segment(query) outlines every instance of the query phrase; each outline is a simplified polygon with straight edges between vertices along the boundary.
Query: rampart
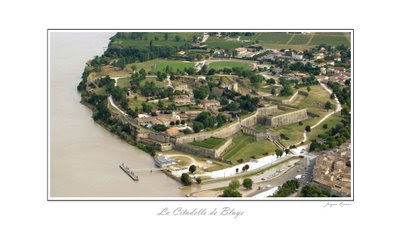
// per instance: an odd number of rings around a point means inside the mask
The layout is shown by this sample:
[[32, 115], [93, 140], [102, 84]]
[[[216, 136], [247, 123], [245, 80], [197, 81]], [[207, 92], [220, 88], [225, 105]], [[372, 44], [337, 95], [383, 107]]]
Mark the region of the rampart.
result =
[[232, 143], [232, 138], [229, 138], [223, 145], [216, 149], [209, 149], [192, 145], [190, 144], [181, 144], [179, 143], [175, 145], [175, 149], [181, 151], [194, 154], [208, 157], [218, 159], [218, 161], [220, 156]]
[[260, 108], [253, 114], [241, 120], [236, 121], [220, 128], [216, 129], [212, 131], [204, 132], [193, 134], [180, 136], [176, 138], [173, 142], [176, 144], [189, 143], [195, 141], [201, 141], [211, 137], [226, 138], [231, 136], [237, 133], [241, 130], [242, 126], [248, 127], [252, 126], [256, 124], [260, 116], [266, 116], [274, 113], [278, 111], [278, 107], [276, 105]]
[[300, 109], [302, 110], [298, 110], [288, 113], [275, 116], [267, 116], [266, 119], [266, 125], [270, 126], [271, 127], [278, 127], [284, 125], [286, 125], [302, 121], [307, 119], [308, 118], [307, 111], [306, 109]]
[[[282, 104], [288, 104], [292, 103], [299, 93], [299, 91], [296, 91], [290, 98], [286, 99], [280, 99], [273, 97], [267, 97], [269, 96], [262, 97], [265, 99], [269, 101], [271, 101], [275, 103]], [[301, 94], [303, 94], [302, 92]]]

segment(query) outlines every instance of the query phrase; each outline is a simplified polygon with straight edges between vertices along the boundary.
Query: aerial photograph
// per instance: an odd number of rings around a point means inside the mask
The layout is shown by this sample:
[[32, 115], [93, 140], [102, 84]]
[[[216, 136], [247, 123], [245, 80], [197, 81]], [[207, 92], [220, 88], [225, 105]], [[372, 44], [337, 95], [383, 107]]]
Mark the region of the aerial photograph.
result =
[[353, 199], [352, 88], [352, 30], [118, 30], [50, 30], [48, 37], [48, 199], [60, 199], [173, 200], [337, 200]]

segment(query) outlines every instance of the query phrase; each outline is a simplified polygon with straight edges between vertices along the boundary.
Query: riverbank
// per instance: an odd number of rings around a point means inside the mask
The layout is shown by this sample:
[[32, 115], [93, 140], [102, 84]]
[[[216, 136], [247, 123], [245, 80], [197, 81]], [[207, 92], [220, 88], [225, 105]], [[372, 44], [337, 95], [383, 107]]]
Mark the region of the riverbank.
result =
[[182, 185], [160, 171], [149, 173], [138, 173], [140, 179], [137, 183], [130, 179], [119, 167], [120, 163], [124, 163], [133, 168], [155, 168], [153, 159], [150, 155], [118, 138], [92, 119], [92, 109], [80, 103], [81, 98], [75, 87], [81, 82], [81, 75], [87, 61], [97, 55], [101, 55], [107, 45], [113, 33], [95, 32], [59, 32], [49, 34], [49, 48], [51, 60], [49, 64], [49, 143], [49, 198], [55, 199], [66, 198], [88, 199], [96, 198], [151, 197], [181, 197], [185, 195], [177, 188]]

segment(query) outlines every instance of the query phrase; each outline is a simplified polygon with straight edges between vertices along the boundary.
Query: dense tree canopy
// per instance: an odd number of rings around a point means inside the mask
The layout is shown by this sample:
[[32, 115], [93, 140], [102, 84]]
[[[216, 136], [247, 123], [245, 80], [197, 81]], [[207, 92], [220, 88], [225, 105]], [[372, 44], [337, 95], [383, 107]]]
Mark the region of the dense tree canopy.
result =
[[197, 99], [203, 100], [204, 99], [209, 95], [209, 90], [208, 86], [200, 86], [202, 87], [195, 88], [193, 91], [194, 97]]

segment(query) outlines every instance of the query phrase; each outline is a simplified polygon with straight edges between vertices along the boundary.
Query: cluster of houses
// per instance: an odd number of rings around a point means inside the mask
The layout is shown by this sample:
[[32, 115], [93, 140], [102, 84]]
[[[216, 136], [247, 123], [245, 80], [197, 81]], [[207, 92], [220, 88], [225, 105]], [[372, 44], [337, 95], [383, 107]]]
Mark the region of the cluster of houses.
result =
[[339, 196], [351, 196], [351, 157], [350, 159], [351, 151], [351, 146], [349, 141], [339, 147], [331, 150], [325, 151], [317, 156], [313, 173], [313, 182], [319, 186], [329, 191], [333, 194]]
[[[330, 81], [345, 84], [350, 77], [350, 71], [343, 67], [339, 66], [335, 66], [335, 62], [341, 62], [341, 54], [339, 51], [329, 52], [323, 48], [317, 51], [313, 50], [313, 59], [304, 59], [304, 52], [293, 50], [264, 49], [256, 45], [254, 46], [236, 48], [237, 58], [245, 58], [257, 56], [257, 60], [261, 63], [250, 64], [250, 69], [259, 71], [265, 78], [272, 76], [284, 76], [290, 79], [300, 79], [309, 77], [308, 73], [300, 71], [292, 71], [289, 73], [284, 73], [282, 68], [276, 66], [272, 67], [269, 63], [262, 63], [266, 60], [286, 59], [292, 63], [301, 61], [310, 63], [314, 66], [320, 68], [320, 79], [324, 84]], [[160, 124], [167, 126], [169, 128], [176, 128], [167, 134], [175, 134], [187, 128], [192, 129], [185, 123], [184, 125], [176, 124], [183, 120], [189, 120], [194, 119], [197, 115], [203, 111], [208, 111], [215, 115], [224, 114], [219, 101], [212, 99], [199, 102], [195, 102], [192, 87], [198, 87], [206, 84], [206, 77], [201, 75], [194, 77], [182, 77], [180, 81], [173, 81], [173, 89], [180, 92], [171, 98], [177, 107], [189, 106], [192, 108], [183, 108], [186, 109], [169, 114], [157, 113], [157, 116], [140, 116], [134, 121], [139, 125], [149, 128], [155, 125]], [[223, 94], [224, 89], [228, 89], [237, 92], [239, 91], [238, 85], [238, 81], [221, 81], [220, 85], [211, 89], [211, 94], [218, 97]], [[200, 60], [194, 67], [199, 70], [209, 62]], [[224, 50], [212, 50], [215, 55], [223, 54]], [[329, 61], [324, 60], [328, 55], [334, 59]]]

